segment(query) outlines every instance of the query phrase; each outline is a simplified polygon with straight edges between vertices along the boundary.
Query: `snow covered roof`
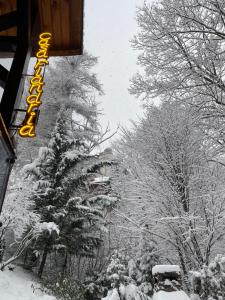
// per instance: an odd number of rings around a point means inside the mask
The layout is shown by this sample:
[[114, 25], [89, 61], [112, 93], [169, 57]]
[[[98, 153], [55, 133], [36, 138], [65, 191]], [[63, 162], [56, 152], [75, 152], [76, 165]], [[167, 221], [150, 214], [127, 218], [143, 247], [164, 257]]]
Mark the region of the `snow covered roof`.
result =
[[106, 176], [102, 176], [94, 178], [93, 182], [92, 180], [91, 183], [91, 184], [95, 184], [108, 183], [110, 178]]
[[153, 275], [166, 273], [170, 272], [174, 272], [179, 273], [181, 272], [180, 267], [177, 265], [157, 265], [152, 268], [152, 273]]

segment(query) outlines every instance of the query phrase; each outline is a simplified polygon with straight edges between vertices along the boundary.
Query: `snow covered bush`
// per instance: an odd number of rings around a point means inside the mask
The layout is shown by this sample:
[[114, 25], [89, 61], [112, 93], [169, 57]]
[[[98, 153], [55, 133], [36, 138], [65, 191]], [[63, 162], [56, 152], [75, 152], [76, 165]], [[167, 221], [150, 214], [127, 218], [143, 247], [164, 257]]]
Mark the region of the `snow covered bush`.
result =
[[57, 299], [64, 300], [84, 300], [84, 295], [82, 287], [74, 280], [71, 279], [66, 277], [59, 277], [61, 278], [56, 278], [53, 282], [52, 279], [44, 279], [43, 284], [43, 285], [46, 289], [51, 291], [53, 295], [57, 297]]
[[86, 295], [86, 299], [89, 300], [89, 299], [98, 300], [102, 298], [109, 291], [113, 289], [119, 290], [121, 284], [126, 285], [132, 280], [129, 276], [128, 265], [128, 257], [117, 250], [115, 250], [111, 257], [108, 265], [106, 271], [105, 270], [100, 274], [96, 274], [87, 280], [85, 284]]
[[[147, 295], [152, 296], [153, 292], [153, 286], [154, 282], [152, 274], [152, 268], [157, 264], [159, 260], [158, 249], [157, 245], [155, 241], [151, 240], [151, 237], [144, 231], [142, 231], [141, 234], [139, 245], [139, 251], [137, 252], [136, 261], [136, 270], [134, 269], [136, 274], [131, 277], [136, 279], [135, 280], [140, 289], [143, 293]], [[131, 276], [131, 271], [130, 274]]]
[[120, 253], [117, 251], [115, 251], [112, 256], [109, 264], [106, 271], [107, 278], [110, 283], [112, 288], [116, 288], [118, 289], [121, 284], [125, 284], [129, 283], [130, 280], [128, 270], [128, 258], [124, 255]]
[[87, 277], [83, 285], [84, 286], [84, 290], [85, 300], [100, 300], [102, 297], [107, 295], [107, 293], [111, 286], [110, 281], [107, 280], [107, 276], [104, 272], [100, 274], [99, 275], [96, 271], [92, 276]]
[[84, 284], [85, 288], [85, 300], [99, 300], [103, 297], [107, 295], [108, 292], [114, 289], [119, 291], [121, 284], [126, 285], [132, 280], [129, 276], [128, 266], [128, 262], [129, 258], [125, 255], [121, 253], [117, 250], [115, 250], [112, 255], [106, 270], [99, 274], [95, 274], [86, 280]]
[[225, 299], [225, 257], [221, 255], [217, 255], [213, 261], [208, 265], [204, 265], [200, 270], [191, 272], [191, 280], [192, 290], [194, 294], [192, 298], [195, 299], [198, 297], [203, 300], [221, 300]]
[[145, 234], [142, 232], [138, 248], [137, 255], [132, 259], [116, 250], [112, 255], [106, 271], [92, 279], [85, 287], [88, 295], [87, 299], [99, 300], [100, 294], [103, 298], [105, 294], [105, 300], [112, 300], [116, 299], [127, 300], [139, 300], [150, 299], [150, 297], [153, 293], [153, 286], [152, 267], [158, 262], [157, 247], [152, 241], [148, 241]]

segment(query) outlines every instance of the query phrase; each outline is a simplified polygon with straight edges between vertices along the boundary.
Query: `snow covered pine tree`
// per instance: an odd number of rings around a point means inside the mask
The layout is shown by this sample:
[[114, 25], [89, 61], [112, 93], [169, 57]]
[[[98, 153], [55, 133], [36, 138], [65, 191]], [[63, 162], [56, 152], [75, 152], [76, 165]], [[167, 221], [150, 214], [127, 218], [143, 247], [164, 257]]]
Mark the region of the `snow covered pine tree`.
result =
[[68, 110], [63, 105], [59, 112], [54, 131], [47, 147], [40, 148], [38, 157], [30, 164], [24, 167], [24, 172], [29, 175], [33, 189], [31, 196], [31, 200], [35, 201], [34, 209], [41, 217], [41, 225], [42, 232], [32, 246], [32, 250], [38, 253], [42, 252], [42, 256], [38, 274], [41, 278], [46, 261], [47, 255], [54, 250], [64, 255], [64, 269], [67, 265], [67, 257], [69, 254], [89, 256], [93, 255], [94, 249], [100, 245], [101, 241], [99, 234], [103, 223], [103, 211], [108, 208], [115, 202], [115, 198], [111, 198], [105, 195], [92, 197], [88, 194], [88, 178], [104, 164], [112, 164], [108, 161], [99, 161], [98, 156], [90, 153], [93, 148], [93, 133], [88, 127], [89, 124], [87, 118], [85, 127], [81, 126], [73, 127], [71, 120], [68, 116]]

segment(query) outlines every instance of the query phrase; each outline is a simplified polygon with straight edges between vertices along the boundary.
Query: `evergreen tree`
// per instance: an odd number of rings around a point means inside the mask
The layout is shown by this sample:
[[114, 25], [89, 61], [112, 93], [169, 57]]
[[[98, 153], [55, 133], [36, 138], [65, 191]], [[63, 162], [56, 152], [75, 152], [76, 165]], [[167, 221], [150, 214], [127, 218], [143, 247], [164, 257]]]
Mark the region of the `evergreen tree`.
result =
[[128, 283], [130, 280], [128, 270], [128, 258], [124, 255], [120, 253], [117, 251], [115, 251], [111, 258], [110, 262], [107, 269], [106, 274], [108, 280], [111, 284], [111, 287], [119, 289], [120, 285], [123, 284], [128, 284]]
[[129, 277], [128, 266], [128, 257], [121, 253], [116, 249], [110, 258], [107, 268], [103, 272], [94, 275], [87, 279], [84, 285], [85, 289], [85, 298], [88, 300], [99, 300], [103, 297], [108, 295], [106, 294], [111, 294], [111, 292], [115, 291], [119, 298], [121, 286], [125, 286], [131, 282], [131, 278]]
[[[159, 259], [157, 245], [153, 240], [149, 239], [145, 231], [144, 232], [143, 230], [140, 238], [139, 249], [136, 260], [136, 280], [137, 284], [142, 292], [147, 295], [151, 296], [153, 293], [153, 286], [154, 282], [152, 274], [152, 268], [157, 264]], [[145, 227], [147, 228], [147, 224]]]
[[24, 170], [30, 177], [33, 187], [33, 192], [31, 198], [35, 204], [33, 209], [41, 216], [41, 224], [47, 224], [43, 228], [43, 234], [41, 234], [33, 245], [33, 250], [42, 252], [42, 257], [38, 273], [41, 277], [44, 268], [47, 256], [51, 251], [55, 250], [65, 255], [65, 261], [64, 266], [66, 267], [68, 254], [76, 254], [87, 256], [93, 255], [94, 249], [100, 245], [101, 241], [99, 233], [102, 228], [103, 222], [103, 211], [108, 208], [114, 203], [115, 199], [102, 195], [98, 195], [98, 197], [93, 197], [88, 194], [88, 179], [103, 165], [112, 163], [107, 161], [105, 162], [98, 159], [98, 155], [92, 155], [91, 151], [94, 139], [93, 130], [90, 130], [90, 126], [95, 129], [91, 115], [85, 117], [84, 113], [80, 114], [82, 118], [86, 120], [86, 125], [82, 126], [81, 121], [75, 128], [71, 119], [71, 110], [62, 106], [59, 112], [54, 131], [47, 147], [40, 148], [39, 154], [32, 164], [25, 166]]

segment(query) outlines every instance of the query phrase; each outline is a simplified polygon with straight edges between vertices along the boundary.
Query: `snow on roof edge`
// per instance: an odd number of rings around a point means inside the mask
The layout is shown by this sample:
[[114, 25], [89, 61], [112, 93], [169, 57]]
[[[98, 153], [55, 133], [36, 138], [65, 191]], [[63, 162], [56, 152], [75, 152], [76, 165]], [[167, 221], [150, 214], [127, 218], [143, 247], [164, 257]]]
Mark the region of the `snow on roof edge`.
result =
[[152, 273], [153, 275], [157, 274], [161, 274], [165, 273], [172, 272], [180, 273], [181, 271], [179, 266], [177, 265], [157, 265], [152, 268]]

